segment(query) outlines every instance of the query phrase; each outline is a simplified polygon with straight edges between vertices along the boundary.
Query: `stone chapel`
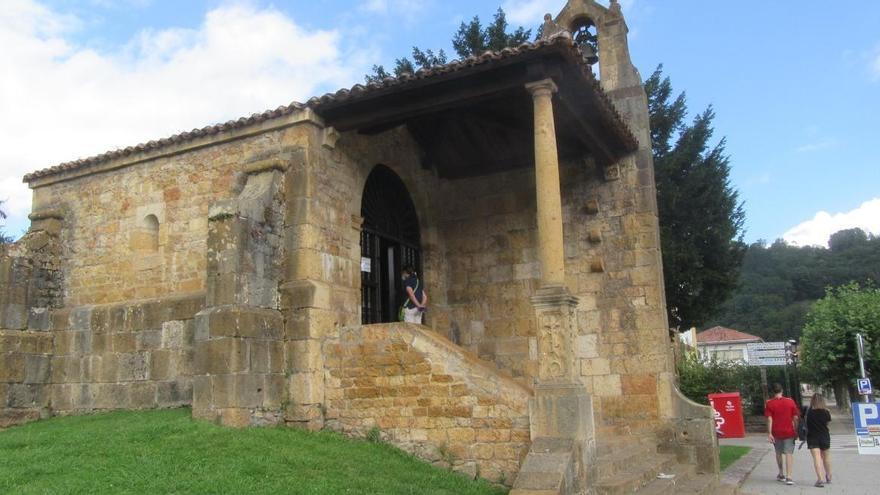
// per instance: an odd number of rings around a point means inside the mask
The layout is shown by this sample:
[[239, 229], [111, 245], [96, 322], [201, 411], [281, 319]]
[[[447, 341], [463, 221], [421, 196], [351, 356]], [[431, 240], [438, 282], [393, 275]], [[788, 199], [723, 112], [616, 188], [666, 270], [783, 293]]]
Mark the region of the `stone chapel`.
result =
[[[676, 473], [679, 491], [701, 493], [717, 487], [718, 455], [711, 409], [688, 401], [678, 392], [667, 324], [647, 102], [640, 76], [630, 60], [625, 19], [616, 0], [608, 8], [592, 0], [570, 0], [556, 17], [546, 16], [541, 40], [326, 95], [232, 121], [32, 172], [23, 178], [34, 193], [30, 231], [0, 253], [0, 427], [50, 416], [110, 410], [191, 406], [194, 417], [230, 426], [286, 425], [364, 435], [377, 428], [383, 440], [439, 465], [513, 486], [513, 494], [630, 493], [666, 482], [657, 473]], [[424, 325], [395, 322], [402, 297], [400, 270], [405, 264], [415, 265], [431, 298]]]

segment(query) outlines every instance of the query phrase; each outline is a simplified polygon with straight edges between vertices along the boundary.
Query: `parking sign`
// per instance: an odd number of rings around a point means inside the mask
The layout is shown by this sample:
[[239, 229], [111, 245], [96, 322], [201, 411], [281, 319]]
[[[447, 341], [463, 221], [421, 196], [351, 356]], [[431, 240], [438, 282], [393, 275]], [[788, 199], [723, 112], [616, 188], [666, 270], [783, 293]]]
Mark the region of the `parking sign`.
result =
[[880, 404], [876, 403], [852, 403], [852, 409], [855, 431], [857, 438], [858, 450], [860, 454], [867, 454], [880, 455]]
[[857, 380], [858, 391], [860, 395], [872, 395], [872, 386], [869, 378], [862, 378]]

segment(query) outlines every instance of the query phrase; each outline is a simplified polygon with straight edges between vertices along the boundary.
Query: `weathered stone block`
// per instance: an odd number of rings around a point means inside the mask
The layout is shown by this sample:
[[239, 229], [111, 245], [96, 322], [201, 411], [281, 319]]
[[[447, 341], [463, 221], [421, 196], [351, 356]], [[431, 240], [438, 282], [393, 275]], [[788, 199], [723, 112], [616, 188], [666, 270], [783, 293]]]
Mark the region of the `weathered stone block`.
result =
[[194, 411], [210, 409], [214, 403], [213, 394], [213, 381], [211, 376], [194, 376], [192, 380], [193, 397], [192, 402]]
[[134, 409], [143, 409], [156, 407], [157, 403], [157, 384], [154, 382], [138, 382], [125, 384], [130, 389], [130, 407]]
[[301, 404], [318, 404], [323, 402], [324, 389], [323, 382], [323, 371], [313, 371], [311, 372], [299, 372], [291, 374], [289, 382], [289, 397], [294, 401]]
[[174, 406], [188, 404], [192, 402], [193, 393], [192, 382], [188, 380], [176, 380], [172, 381], [159, 382], [157, 385], [157, 403], [162, 406]]
[[132, 381], [145, 380], [149, 378], [150, 366], [150, 354], [145, 352], [131, 353], [119, 354], [118, 361], [118, 377], [119, 381]]
[[0, 382], [23, 382], [25, 375], [25, 355], [17, 352], [15, 353], [4, 353], [0, 354]]
[[107, 383], [98, 384], [91, 386], [94, 391], [93, 407], [100, 409], [121, 409], [130, 406], [130, 388], [127, 384]]
[[610, 366], [610, 360], [603, 358], [593, 358], [589, 359], [582, 359], [580, 372], [582, 376], [586, 376], [607, 375], [611, 373]]
[[601, 396], [618, 396], [622, 394], [620, 375], [612, 374], [608, 375], [592, 376], [592, 391], [594, 395]]
[[196, 344], [195, 353], [195, 366], [194, 373], [199, 374], [222, 374], [249, 370], [250, 362], [248, 348], [248, 342], [244, 339], [229, 337], [223, 337]]
[[47, 383], [50, 376], [50, 357], [46, 355], [26, 355], [24, 364], [25, 370], [24, 383], [38, 384]]

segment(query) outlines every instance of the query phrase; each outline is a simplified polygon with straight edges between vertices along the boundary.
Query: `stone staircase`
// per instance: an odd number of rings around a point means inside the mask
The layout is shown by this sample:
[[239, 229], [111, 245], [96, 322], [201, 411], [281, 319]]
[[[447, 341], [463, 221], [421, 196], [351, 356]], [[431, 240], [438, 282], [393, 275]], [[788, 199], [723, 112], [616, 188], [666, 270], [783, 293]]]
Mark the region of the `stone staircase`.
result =
[[603, 428], [598, 431], [597, 442], [596, 479], [592, 484], [597, 494], [606, 495], [636, 494], [643, 495], [686, 494], [717, 494], [732, 493], [720, 484], [718, 476], [713, 474], [697, 474], [693, 464], [680, 464], [674, 453], [664, 453], [658, 449], [658, 439], [652, 434], [635, 434], [618, 430], [614, 428]]

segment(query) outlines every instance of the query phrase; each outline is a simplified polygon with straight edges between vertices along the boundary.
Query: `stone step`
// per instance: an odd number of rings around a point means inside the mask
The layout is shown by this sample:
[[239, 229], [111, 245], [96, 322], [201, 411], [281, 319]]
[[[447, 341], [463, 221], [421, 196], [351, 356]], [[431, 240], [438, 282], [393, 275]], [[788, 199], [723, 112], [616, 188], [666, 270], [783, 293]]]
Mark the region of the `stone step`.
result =
[[565, 493], [573, 488], [576, 475], [574, 463], [574, 453], [573, 442], [569, 439], [538, 438], [534, 440], [516, 478], [511, 495], [537, 495]]
[[632, 448], [642, 448], [653, 452], [657, 450], [658, 441], [655, 435], [630, 435], [611, 437], [597, 436], [597, 456], [601, 457], [615, 453], [624, 450], [628, 450]]
[[617, 448], [610, 453], [599, 456], [596, 460], [596, 476], [600, 478], [608, 478], [619, 472], [623, 471], [638, 461], [647, 457], [651, 454], [650, 450], [640, 443], [630, 443], [625, 447], [621, 448]]
[[641, 459], [634, 459], [632, 464], [622, 471], [603, 477], [599, 476], [596, 488], [597, 494], [608, 495], [615, 495], [632, 494], [655, 479], [660, 472], [670, 472], [675, 463], [675, 455], [652, 453]]
[[680, 485], [678, 493], [690, 495], [693, 494], [706, 494], [710, 493], [715, 494], [720, 493], [720, 484], [718, 475], [708, 474], [700, 474], [693, 476]]
[[668, 475], [673, 475], [673, 478], [666, 477], [662, 478], [656, 477], [641, 488], [635, 493], [639, 495], [669, 495], [682, 493], [682, 488], [685, 484], [689, 483], [692, 476], [694, 476], [694, 467], [688, 465], [674, 464], [670, 470], [662, 473]]

